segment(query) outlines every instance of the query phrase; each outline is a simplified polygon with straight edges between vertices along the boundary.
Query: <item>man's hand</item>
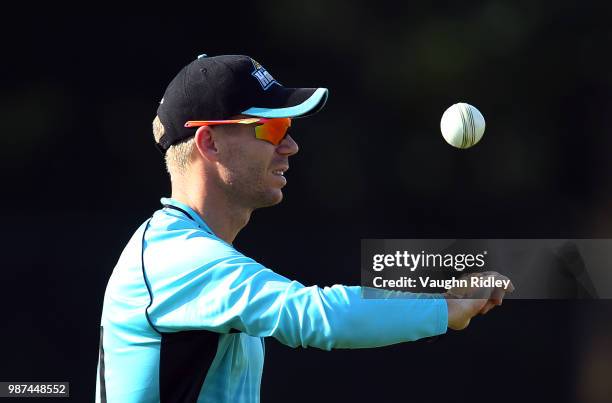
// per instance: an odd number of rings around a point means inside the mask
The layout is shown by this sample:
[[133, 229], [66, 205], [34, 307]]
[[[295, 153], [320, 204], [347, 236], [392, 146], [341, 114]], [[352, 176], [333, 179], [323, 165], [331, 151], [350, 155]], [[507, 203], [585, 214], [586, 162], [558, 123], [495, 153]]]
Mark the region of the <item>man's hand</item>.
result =
[[[510, 281], [507, 288], [499, 287], [458, 287], [450, 289], [445, 295], [448, 308], [448, 327], [454, 330], [461, 330], [467, 327], [473, 317], [479, 313], [485, 314], [494, 307], [502, 304], [504, 295], [515, 290], [513, 285]], [[482, 273], [471, 274], [466, 277], [461, 277], [468, 279], [468, 284], [471, 284], [470, 278], [475, 276], [480, 277], [492, 277], [497, 280], [510, 280], [506, 277], [496, 272], [484, 272]]]

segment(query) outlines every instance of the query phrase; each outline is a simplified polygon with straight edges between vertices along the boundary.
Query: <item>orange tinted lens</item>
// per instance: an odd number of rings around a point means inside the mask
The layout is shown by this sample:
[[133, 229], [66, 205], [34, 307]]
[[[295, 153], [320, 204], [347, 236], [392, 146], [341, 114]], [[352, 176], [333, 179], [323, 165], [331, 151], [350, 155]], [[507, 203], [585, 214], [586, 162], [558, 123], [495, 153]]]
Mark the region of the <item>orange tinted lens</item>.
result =
[[256, 138], [267, 141], [277, 146], [284, 138], [291, 123], [291, 118], [274, 118], [272, 119], [268, 119], [261, 125], [255, 127]]

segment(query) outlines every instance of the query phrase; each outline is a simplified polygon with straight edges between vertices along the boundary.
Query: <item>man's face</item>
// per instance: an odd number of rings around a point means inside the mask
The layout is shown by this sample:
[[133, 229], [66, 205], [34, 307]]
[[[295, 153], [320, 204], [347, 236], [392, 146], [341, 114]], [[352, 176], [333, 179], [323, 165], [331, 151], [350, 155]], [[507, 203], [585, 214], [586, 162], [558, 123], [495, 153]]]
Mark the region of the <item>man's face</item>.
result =
[[213, 131], [214, 141], [218, 145], [219, 155], [218, 167], [221, 183], [230, 198], [236, 203], [245, 207], [254, 209], [271, 206], [279, 203], [284, 198], [281, 190], [287, 183], [284, 173], [289, 167], [289, 157], [298, 152], [298, 147], [294, 140], [288, 135], [281, 143], [275, 145], [255, 137], [255, 126], [235, 124], [226, 126], [215, 127]]

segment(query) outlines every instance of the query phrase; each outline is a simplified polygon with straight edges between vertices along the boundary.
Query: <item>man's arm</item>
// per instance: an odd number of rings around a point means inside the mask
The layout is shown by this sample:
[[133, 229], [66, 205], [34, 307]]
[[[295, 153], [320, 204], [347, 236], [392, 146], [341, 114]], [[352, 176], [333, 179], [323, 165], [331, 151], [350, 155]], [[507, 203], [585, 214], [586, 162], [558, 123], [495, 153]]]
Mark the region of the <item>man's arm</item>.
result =
[[148, 312], [151, 321], [158, 331], [167, 332], [195, 329], [205, 329], [226, 334], [233, 329], [261, 337], [271, 336], [290, 346], [311, 346], [323, 349], [375, 347], [413, 340], [440, 334], [446, 332], [448, 321], [445, 298], [411, 298], [363, 299], [361, 287], [350, 287], [338, 285], [323, 288], [315, 286], [307, 287], [296, 281], [289, 280], [236, 251], [230, 246], [209, 238], [190, 239], [190, 251], [176, 250], [172, 257], [174, 272], [165, 263], [170, 258], [163, 252], [169, 248], [147, 249], [145, 259], [153, 300]]
[[[444, 333], [448, 326], [455, 330], [465, 327], [473, 316], [488, 309], [499, 299], [498, 294], [476, 300], [459, 299], [452, 300], [425, 294], [409, 296], [378, 289], [378, 298], [362, 299], [362, 288], [337, 285], [331, 287], [305, 286], [296, 281], [291, 281], [238, 252], [228, 244], [206, 237], [192, 237], [187, 240], [158, 249], [147, 249], [145, 259], [152, 295], [152, 304], [147, 310], [152, 323], [160, 332], [173, 332], [182, 330], [205, 329], [225, 334], [233, 329], [258, 337], [272, 336], [288, 346], [311, 346], [323, 349], [375, 347], [419, 339]], [[165, 253], [169, 249], [176, 252], [170, 257]], [[190, 245], [188, 249], [179, 249], [186, 244]]]

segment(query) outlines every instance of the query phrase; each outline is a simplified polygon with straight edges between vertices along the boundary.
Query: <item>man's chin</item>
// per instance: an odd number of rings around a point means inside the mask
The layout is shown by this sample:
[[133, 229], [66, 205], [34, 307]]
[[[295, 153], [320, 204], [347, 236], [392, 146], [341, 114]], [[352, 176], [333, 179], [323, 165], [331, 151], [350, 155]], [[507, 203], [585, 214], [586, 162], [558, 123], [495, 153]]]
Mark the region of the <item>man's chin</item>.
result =
[[276, 189], [268, 193], [264, 196], [260, 198], [259, 203], [257, 203], [256, 209], [274, 206], [282, 202], [283, 198], [283, 194], [280, 189]]
[[271, 198], [269, 206], [273, 206], [278, 204], [282, 202], [284, 196], [282, 192], [282, 190], [278, 189], [273, 195]]

